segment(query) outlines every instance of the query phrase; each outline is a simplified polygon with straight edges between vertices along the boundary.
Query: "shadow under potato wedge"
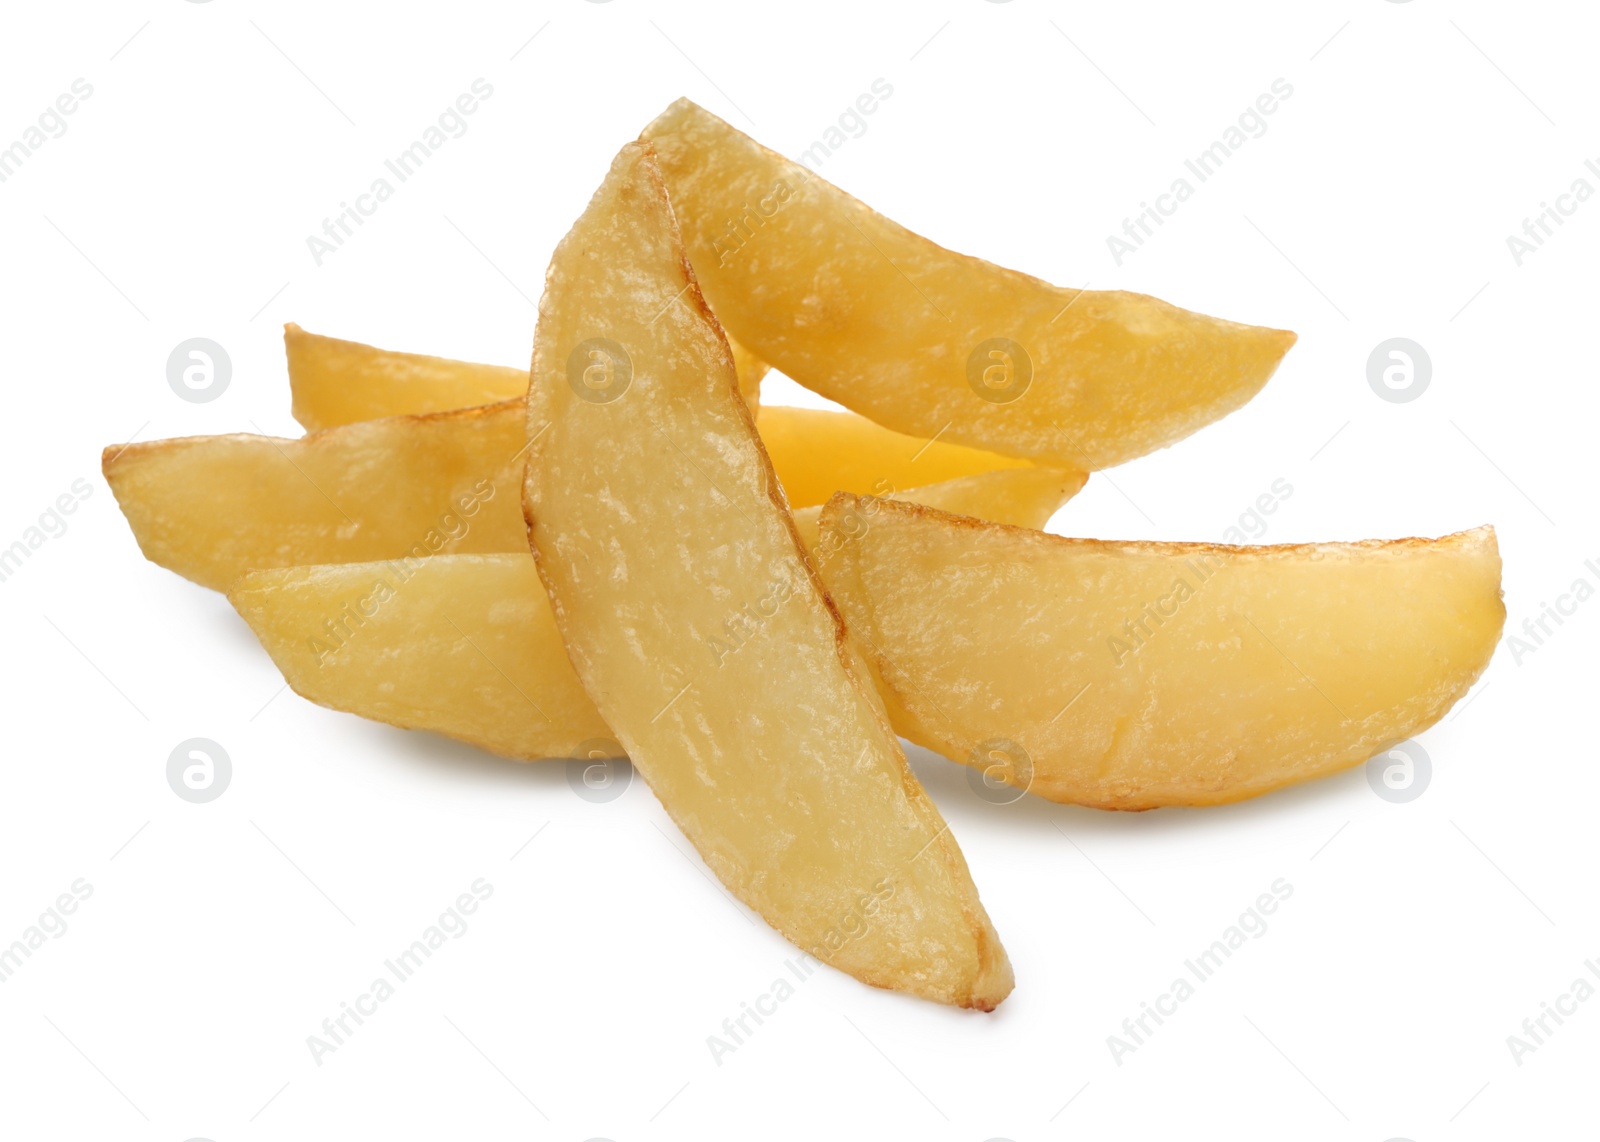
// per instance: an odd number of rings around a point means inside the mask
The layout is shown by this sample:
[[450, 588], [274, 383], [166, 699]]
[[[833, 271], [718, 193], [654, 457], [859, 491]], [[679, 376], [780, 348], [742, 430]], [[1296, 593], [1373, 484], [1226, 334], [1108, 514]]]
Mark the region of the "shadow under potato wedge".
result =
[[1254, 547], [1072, 539], [957, 517], [914, 505], [840, 495], [822, 513], [823, 575], [873, 669], [898, 731], [911, 740], [1044, 798], [1113, 810], [1232, 802], [1357, 764], [1432, 725], [1467, 692], [1492, 657], [1502, 629], [1501, 563], [1492, 527], [1439, 538]]
[[[292, 415], [308, 432], [384, 417], [447, 411], [523, 398], [528, 388], [528, 370], [523, 368], [467, 362], [423, 354], [395, 351], [307, 332], [294, 323], [285, 325], [284, 340], [292, 398]], [[759, 405], [759, 385], [770, 367], [736, 344], [733, 351], [742, 391], [753, 409]]]
[[1295, 334], [1207, 317], [1140, 294], [1063, 288], [939, 246], [884, 217], [799, 164], [782, 157], [688, 100], [679, 100], [646, 128], [643, 136], [654, 144], [705, 296], [722, 324], [750, 350], [808, 388], [903, 433], [960, 443], [1059, 467], [1098, 470], [1165, 447], [1243, 405], [1265, 384], [1295, 340]]
[[[352, 423], [294, 440], [244, 434], [162, 440], [105, 449], [102, 470], [147, 559], [205, 586], [224, 591], [243, 572], [274, 567], [426, 558], [447, 554], [483, 554], [526, 551], [526, 528], [517, 494], [527, 450], [525, 402], [520, 398], [494, 405]], [[828, 486], [827, 471], [838, 462], [837, 489], [868, 492], [885, 482], [880, 472], [901, 473], [918, 450], [929, 476], [970, 468], [974, 474], [905, 491], [917, 501], [986, 518], [1039, 527], [1084, 484], [1085, 474], [1018, 465], [995, 456], [996, 470], [983, 471], [988, 454], [906, 438], [884, 430], [864, 432], [856, 415], [777, 407], [764, 410], [761, 422], [787, 442], [777, 466], [781, 478], [809, 490]], [[796, 509], [796, 521], [809, 544], [815, 543], [820, 503]]]
[[[880, 704], [804, 552], [736, 381], [728, 344], [699, 294], [649, 145], [631, 143], [619, 153], [601, 187], [551, 259], [537, 327], [528, 412], [530, 449], [524, 500], [534, 554], [573, 667], [635, 766], [723, 884], [799, 947], [865, 982], [956, 1005], [991, 1009], [1012, 990], [1012, 970], [947, 826], [910, 771]], [[769, 600], [737, 645], [725, 644], [726, 621], [758, 594]], [[606, 362], [605, 385], [590, 384], [588, 366], [600, 353]]]

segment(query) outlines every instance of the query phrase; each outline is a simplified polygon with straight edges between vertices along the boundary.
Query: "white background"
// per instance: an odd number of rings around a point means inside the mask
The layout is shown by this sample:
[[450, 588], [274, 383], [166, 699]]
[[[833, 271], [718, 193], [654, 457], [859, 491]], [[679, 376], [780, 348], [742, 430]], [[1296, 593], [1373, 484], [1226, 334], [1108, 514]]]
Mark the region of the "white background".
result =
[[[313, 707], [290, 693], [226, 600], [144, 562], [97, 470], [103, 444], [227, 430], [291, 434], [281, 323], [391, 347], [524, 364], [545, 262], [622, 143], [684, 93], [791, 156], [805, 149], [878, 77], [894, 92], [822, 173], [939, 242], [1071, 286], [1138, 289], [1208, 313], [1298, 330], [1301, 342], [1258, 400], [1179, 446], [1094, 478], [1052, 529], [1087, 536], [1217, 539], [1279, 477], [1295, 489], [1269, 522], [1269, 542], [1443, 533], [1489, 521], [1500, 530], [1510, 634], [1559, 597], [1600, 553], [1592, 507], [1596, 199], [1517, 267], [1505, 239], [1600, 159], [1595, 13], [1588, 5], [1383, 2], [1079, 5], [1038, 3], [418, 4], [127, 0], [8, 6], [0, 28], [0, 147], [82, 76], [94, 94], [0, 191], [7, 399], [0, 546], [8, 545], [80, 477], [93, 494], [0, 590], [9, 771], [0, 820], [0, 943], [15, 939], [80, 876], [94, 894], [0, 989], [0, 1130], [10, 1137], [130, 1139], [908, 1137], [955, 1140], [1140, 1137], [1333, 1139], [1571, 1137], [1592, 1117], [1600, 999], [1588, 1002], [1519, 1066], [1505, 1042], [1598, 959], [1593, 711], [1598, 604], [1586, 603], [1532, 654], [1503, 645], [1471, 700], [1422, 737], [1433, 780], [1406, 805], [1375, 796], [1363, 769], [1231, 808], [1111, 815], [1033, 801], [997, 808], [972, 795], [963, 769], [914, 750], [914, 764], [954, 828], [1016, 967], [1016, 993], [992, 1016], [948, 1010], [820, 972], [719, 1067], [705, 1040], [776, 978], [793, 949], [717, 887], [640, 781], [609, 805], [580, 800], [559, 765], [517, 767], [452, 743]], [[319, 1067], [305, 1041], [479, 876], [495, 888], [471, 924]], [[480, 76], [495, 88], [469, 125], [320, 268], [304, 242]], [[1271, 923], [1121, 1066], [1105, 1042], [1278, 877], [1295, 890]], [[1105, 241], [1281, 76], [1294, 88], [1268, 126], [1119, 268]], [[235, 769], [223, 797], [189, 805], [167, 787], [168, 752], [197, 735], [222, 743]], [[185, 403], [166, 384], [167, 354], [194, 335], [226, 347], [234, 379], [214, 403]], [[1425, 346], [1434, 376], [1420, 400], [1390, 404], [1367, 385], [1368, 353], [1394, 335]], [[779, 379], [765, 400], [818, 403]]]

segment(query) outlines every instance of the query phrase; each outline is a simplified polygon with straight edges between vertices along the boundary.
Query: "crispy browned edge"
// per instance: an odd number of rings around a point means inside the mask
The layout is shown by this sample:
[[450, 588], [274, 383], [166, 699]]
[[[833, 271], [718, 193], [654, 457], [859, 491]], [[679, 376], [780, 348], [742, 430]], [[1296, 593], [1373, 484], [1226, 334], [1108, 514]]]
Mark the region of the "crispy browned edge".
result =
[[1103, 296], [1119, 295], [1159, 301], [1212, 320], [1245, 328], [1268, 329], [1287, 336], [1279, 362], [1298, 341], [1296, 332], [1265, 326], [1254, 326], [1204, 314], [1149, 295], [1125, 290], [1077, 291], [979, 257], [946, 247], [889, 217], [801, 164], [774, 150], [686, 97], [680, 97], [646, 127], [640, 139], [647, 142], [654, 124], [684, 104], [720, 124], [737, 137], [785, 166], [801, 173], [802, 184], [815, 180], [829, 188], [848, 203], [885, 222], [933, 250], [964, 260], [1022, 283], [1057, 291], [1075, 292], [1074, 301], [1086, 291]]
[[[902, 786], [911, 802], [926, 816], [926, 810], [938, 811], [912, 772], [876, 693], [858, 677], [850, 658], [847, 625], [810, 558], [794, 524], [790, 509], [750, 410], [738, 387], [737, 376], [725, 331], [703, 295], [686, 250], [668, 188], [660, 172], [653, 143], [643, 133], [636, 142], [643, 150], [645, 169], [667, 203], [675, 247], [686, 281], [685, 295], [716, 331], [722, 347], [731, 395], [763, 465], [768, 499], [779, 511], [795, 551], [833, 621], [836, 656], [850, 681], [865, 695], [884, 734], [896, 744]], [[975, 943], [978, 969], [975, 981], [990, 978], [1009, 959], [1002, 946], [990, 947], [984, 924], [980, 923], [968, 900], [963, 898], [960, 904]], [[930, 843], [938, 849], [956, 884], [964, 879], [973, 884], [976, 901], [976, 885], [946, 825]], [[534, 558], [543, 578], [543, 562], [532, 540], [536, 524], [527, 496], [525, 475], [522, 501], [524, 520]], [[970, 987], [957, 1005], [991, 1012], [1010, 992], [1011, 988], [993, 1001], [977, 997]], [[537, 382], [537, 372], [530, 362], [530, 386]], [[553, 265], [546, 271], [546, 297]], [[1010, 967], [1014, 989], [1014, 965]], [[532, 462], [531, 452], [525, 467]]]

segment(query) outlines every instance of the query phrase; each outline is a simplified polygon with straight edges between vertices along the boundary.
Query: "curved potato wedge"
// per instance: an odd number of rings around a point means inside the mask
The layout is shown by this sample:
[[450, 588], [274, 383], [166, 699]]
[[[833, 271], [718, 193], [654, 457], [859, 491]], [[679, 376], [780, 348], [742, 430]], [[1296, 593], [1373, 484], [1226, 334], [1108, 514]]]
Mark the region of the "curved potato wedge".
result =
[[1355, 765], [1435, 723], [1469, 688], [1490, 660], [1501, 630], [1500, 559], [1491, 527], [1438, 539], [1264, 547], [1076, 540], [955, 517], [914, 505], [839, 496], [823, 512], [823, 541], [839, 549], [825, 570], [834, 597], [866, 650], [898, 730], [911, 740], [1051, 800], [1115, 809], [1218, 804], [1252, 796]]
[[[447, 411], [525, 397], [528, 386], [527, 369], [465, 362], [433, 356], [386, 350], [360, 343], [309, 333], [294, 323], [287, 323], [284, 335], [294, 419], [310, 432], [371, 419]], [[733, 346], [741, 391], [754, 409], [759, 405], [759, 385], [769, 367], [740, 345]]]
[[[245, 435], [179, 438], [105, 449], [102, 469], [147, 558], [205, 586], [224, 590], [240, 573], [264, 568], [424, 557], [444, 553], [499, 553], [526, 549], [526, 531], [515, 489], [526, 449], [524, 400], [487, 406], [353, 423], [295, 440]], [[812, 410], [773, 407], [764, 412], [761, 424], [785, 441], [777, 467], [786, 488], [792, 464], [796, 481], [809, 490], [821, 485], [828, 457], [841, 457], [841, 487], [881, 485], [874, 473], [922, 467], [902, 463], [911, 440], [867, 424], [854, 414], [812, 414]], [[1021, 465], [903, 492], [916, 501], [1001, 521], [1039, 526], [1083, 484], [1084, 475]], [[796, 514], [808, 546], [815, 546], [818, 505]], [[927, 475], [960, 469], [942, 458], [933, 445]], [[962, 462], [978, 468], [986, 454], [961, 449]]]
[[422, 560], [280, 568], [246, 573], [228, 590], [229, 601], [250, 625], [294, 691], [317, 704], [406, 728], [430, 730], [463, 740], [499, 755], [524, 760], [579, 756], [581, 747], [612, 735], [572, 669], [531, 556], [523, 552], [499, 555], [447, 555]]
[[686, 99], [678, 101], [644, 130], [656, 148], [705, 295], [720, 320], [744, 345], [800, 383], [897, 431], [978, 447], [1059, 467], [1099, 470], [1171, 444], [1241, 406], [1263, 386], [1296, 338], [1292, 333], [1212, 319], [1136, 293], [1069, 290], [947, 250], [890, 221], [801, 166], [778, 155]]
[[528, 404], [530, 449], [524, 504], [538, 566], [574, 668], [638, 770], [723, 884], [799, 947], [863, 981], [952, 1004], [990, 1009], [1012, 990], [1012, 971], [948, 828], [914, 778], [834, 609], [806, 557], [736, 381], [727, 342], [697, 289], [651, 149], [638, 143], [623, 148], [590, 205], [555, 251], [541, 302]]

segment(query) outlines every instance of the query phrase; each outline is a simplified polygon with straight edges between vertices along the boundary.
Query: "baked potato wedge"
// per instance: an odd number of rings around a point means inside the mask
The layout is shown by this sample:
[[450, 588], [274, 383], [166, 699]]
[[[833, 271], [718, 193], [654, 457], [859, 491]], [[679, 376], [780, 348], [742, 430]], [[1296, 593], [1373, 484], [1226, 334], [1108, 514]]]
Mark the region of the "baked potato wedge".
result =
[[228, 591], [229, 600], [251, 627], [296, 694], [322, 705], [397, 726], [439, 732], [505, 757], [526, 760], [574, 757], [582, 744], [612, 735], [573, 671], [530, 554], [524, 551], [497, 555], [444, 555], [421, 560], [274, 568], [243, 574]]
[[1012, 971], [949, 829], [912, 775], [876, 695], [803, 548], [737, 382], [728, 343], [700, 295], [650, 146], [624, 146], [588, 207], [554, 253], [540, 307], [528, 404], [529, 459], [524, 499], [533, 551], [573, 668], [635, 766], [723, 884], [800, 948], [867, 983], [961, 1006], [991, 1009], [1011, 991]]
[[1140, 294], [1063, 288], [944, 248], [904, 228], [686, 99], [676, 102], [644, 130], [657, 151], [705, 297], [729, 332], [763, 360], [820, 394], [902, 433], [963, 444], [1052, 466], [1097, 470], [1169, 445], [1244, 404], [1268, 380], [1296, 338], [1292, 333], [1210, 318]]
[[1246, 798], [1358, 764], [1432, 725], [1465, 694], [1490, 661], [1502, 629], [1501, 564], [1492, 527], [1439, 538], [1255, 547], [1072, 539], [950, 515], [920, 506], [840, 495], [824, 509], [821, 528], [829, 587], [865, 652], [901, 735], [1047, 799], [1111, 809], [1217, 804]]
[[518, 493], [526, 452], [524, 401], [517, 400], [447, 412], [359, 422], [292, 440], [245, 434], [160, 440], [104, 449], [102, 470], [146, 558], [204, 586], [223, 591], [243, 571], [292, 565], [422, 558], [443, 553], [491, 553], [520, 550], [526, 543]]

